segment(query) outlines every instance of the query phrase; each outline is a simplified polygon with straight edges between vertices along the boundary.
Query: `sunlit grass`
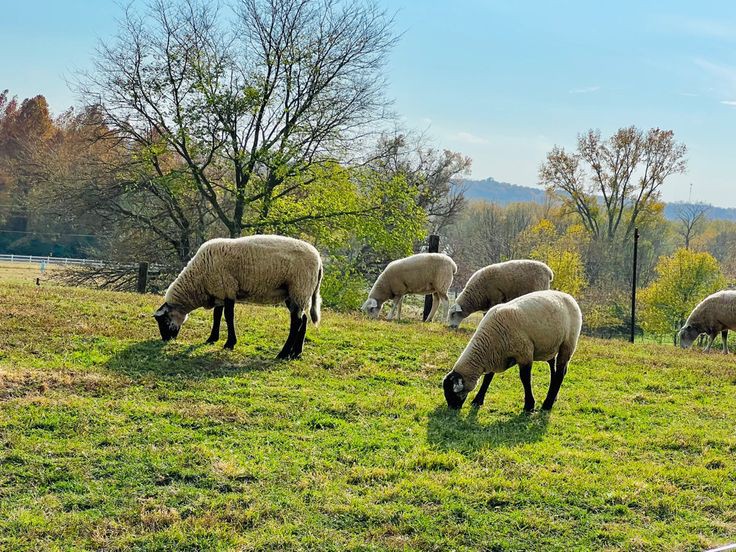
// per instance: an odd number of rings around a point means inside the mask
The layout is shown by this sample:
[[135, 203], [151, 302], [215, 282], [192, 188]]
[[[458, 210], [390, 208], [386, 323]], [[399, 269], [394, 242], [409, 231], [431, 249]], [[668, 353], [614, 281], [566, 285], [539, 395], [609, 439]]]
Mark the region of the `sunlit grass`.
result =
[[[522, 414], [523, 394], [516, 367], [493, 381], [483, 409], [448, 413], [440, 384], [472, 333], [469, 328], [455, 332], [409, 319], [396, 324], [325, 312], [319, 331], [310, 326], [303, 359], [285, 364], [273, 360], [286, 337], [288, 314], [284, 308], [237, 306], [239, 341], [234, 352], [203, 344], [209, 333], [209, 311], [194, 312], [177, 341], [163, 345], [151, 315], [161, 298], [0, 281], [0, 549], [211, 550], [499, 550], [588, 549], [698, 550], [736, 539], [736, 360], [657, 345], [583, 339], [552, 414]], [[544, 396], [549, 377], [546, 363], [537, 364], [534, 373], [538, 404]]]

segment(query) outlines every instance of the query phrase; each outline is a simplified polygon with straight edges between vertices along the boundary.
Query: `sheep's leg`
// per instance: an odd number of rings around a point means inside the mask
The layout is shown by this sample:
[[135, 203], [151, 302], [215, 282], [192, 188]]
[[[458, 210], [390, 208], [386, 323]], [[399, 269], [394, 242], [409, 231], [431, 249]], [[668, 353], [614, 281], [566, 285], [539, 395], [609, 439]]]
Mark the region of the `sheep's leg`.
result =
[[398, 300], [394, 298], [392, 301], [392, 307], [388, 315], [387, 316], [387, 320], [393, 320], [397, 310]]
[[403, 302], [403, 296], [404, 295], [400, 296], [398, 300], [397, 317], [397, 321], [400, 321], [401, 319], [401, 314]]
[[449, 298], [447, 294], [448, 293], [439, 293], [438, 295], [442, 304], [444, 305], [445, 316], [445, 320], [447, 320], [449, 315]]
[[291, 353], [290, 352], [289, 359], [296, 359], [300, 357], [302, 353], [305, 339], [307, 324], [307, 315], [303, 314], [301, 318], [301, 323], [299, 328], [296, 334]]
[[549, 360], [550, 370], [550, 384], [547, 395], [541, 409], [545, 410], [550, 410], [553, 406], [556, 400], [560, 388], [566, 374], [568, 364], [570, 356], [566, 351], [561, 350], [558, 354], [555, 363], [555, 359]]
[[520, 366], [520, 378], [524, 388], [525, 398], [524, 410], [528, 412], [533, 411], [535, 404], [535, 400], [533, 395], [531, 383], [532, 363], [528, 363]]
[[708, 334], [708, 341], [706, 347], [705, 347], [703, 352], [709, 352], [717, 334], [715, 333], [710, 333], [712, 334]]
[[429, 314], [425, 322], [432, 322], [436, 312], [438, 310], [439, 304], [440, 298], [439, 300], [439, 296], [436, 292], [432, 294], [432, 306]]
[[490, 372], [485, 374], [481, 387], [472, 402], [471, 405], [475, 407], [479, 407], [483, 405], [486, 393], [491, 382], [494, 376], [494, 372]]
[[223, 348], [232, 350], [237, 342], [234, 321], [234, 309], [235, 301], [231, 299], [224, 299], [224, 315], [227, 326], [228, 336]]
[[729, 354], [728, 347], [727, 338], [728, 340], [728, 329], [724, 329], [721, 333], [722, 340], [723, 346], [723, 353], [725, 354]]
[[215, 306], [213, 310], [213, 324], [210, 336], [209, 337], [206, 342], [208, 344], [216, 343], [219, 339], [219, 335], [221, 320], [223, 312], [223, 306]]
[[289, 358], [292, 352], [300, 326], [301, 322], [298, 311], [295, 305], [293, 305], [289, 299], [286, 302], [290, 312], [290, 325], [289, 334], [283, 348], [277, 356], [277, 359], [284, 359]]

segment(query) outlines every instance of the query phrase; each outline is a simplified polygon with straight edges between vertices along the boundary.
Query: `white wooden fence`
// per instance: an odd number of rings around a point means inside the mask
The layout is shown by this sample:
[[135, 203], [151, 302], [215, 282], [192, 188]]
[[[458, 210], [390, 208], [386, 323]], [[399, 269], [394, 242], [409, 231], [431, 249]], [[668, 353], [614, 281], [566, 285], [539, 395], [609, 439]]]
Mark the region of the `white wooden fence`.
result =
[[0, 262], [36, 263], [40, 264], [41, 263], [61, 265], [80, 265], [103, 266], [106, 264], [104, 261], [88, 259], [81, 259], [61, 257], [24, 255], [10, 254], [0, 254]]

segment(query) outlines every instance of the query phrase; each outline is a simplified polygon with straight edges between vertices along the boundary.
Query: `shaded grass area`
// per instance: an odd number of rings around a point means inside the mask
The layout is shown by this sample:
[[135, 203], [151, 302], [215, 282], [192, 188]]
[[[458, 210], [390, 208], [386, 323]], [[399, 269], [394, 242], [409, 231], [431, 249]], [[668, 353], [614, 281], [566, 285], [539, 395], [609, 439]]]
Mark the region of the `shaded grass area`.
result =
[[[425, 550], [636, 549], [698, 550], [736, 539], [736, 360], [666, 347], [583, 339], [552, 413], [522, 414], [523, 394], [517, 367], [494, 379], [482, 410], [447, 411], [440, 384], [472, 333], [469, 328], [455, 332], [410, 320], [396, 324], [325, 312], [319, 331], [310, 326], [303, 359], [287, 363], [273, 360], [287, 336], [287, 310], [246, 305], [236, 307], [239, 342], [233, 353], [203, 343], [209, 333], [209, 311], [194, 312], [176, 342], [160, 343], [151, 314], [160, 301], [159, 297], [0, 282], [0, 549], [215, 550]], [[534, 394], [543, 398], [549, 378], [546, 363], [536, 364]]]

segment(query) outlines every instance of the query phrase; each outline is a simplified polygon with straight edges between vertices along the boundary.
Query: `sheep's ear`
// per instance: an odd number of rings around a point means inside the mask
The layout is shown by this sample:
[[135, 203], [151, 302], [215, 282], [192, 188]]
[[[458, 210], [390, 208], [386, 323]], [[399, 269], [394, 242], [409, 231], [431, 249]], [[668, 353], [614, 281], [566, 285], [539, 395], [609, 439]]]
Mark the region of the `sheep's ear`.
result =
[[374, 308], [377, 308], [378, 304], [376, 299], [372, 298], [370, 298], [366, 300], [366, 301], [363, 305], [362, 309], [367, 311]]
[[456, 303], [454, 303], [449, 309], [448, 313], [452, 314], [456, 312], [462, 312], [462, 307], [460, 307], [460, 305]]
[[456, 374], [452, 381], [453, 387], [453, 391], [456, 393], [460, 393], [465, 390], [464, 389], [464, 381], [462, 377], [458, 374]]
[[163, 316], [169, 311], [169, 307], [167, 303], [165, 303], [153, 314], [154, 318], [159, 318]]

